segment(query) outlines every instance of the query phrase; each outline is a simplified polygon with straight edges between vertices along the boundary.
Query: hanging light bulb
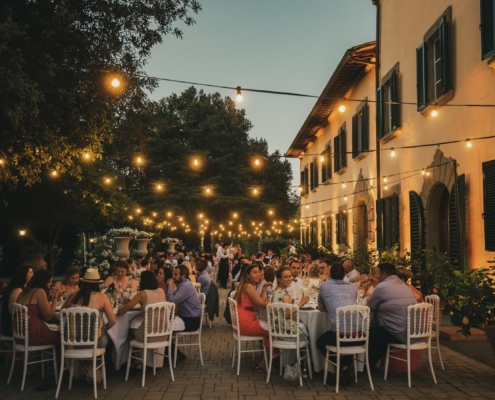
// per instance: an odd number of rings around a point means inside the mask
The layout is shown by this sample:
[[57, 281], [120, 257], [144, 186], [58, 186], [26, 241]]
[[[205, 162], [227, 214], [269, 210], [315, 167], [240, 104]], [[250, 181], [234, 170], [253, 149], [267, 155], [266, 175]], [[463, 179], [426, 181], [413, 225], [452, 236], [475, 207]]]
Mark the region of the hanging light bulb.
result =
[[258, 166], [260, 165], [260, 163], [259, 159], [255, 159], [255, 165]]
[[163, 188], [164, 187], [160, 184], [157, 185], [157, 190], [162, 190]]
[[394, 157], [395, 157], [396, 154], [393, 147], [391, 149], [391, 156]]
[[195, 158], [193, 162], [193, 163], [196, 167], [199, 163], [198, 159]]
[[129, 220], [132, 220], [134, 218], [132, 217], [134, 216], [130, 215], [128, 216]]
[[154, 212], [152, 213], [153, 217], [156, 217], [158, 215], [156, 214], [158, 213]]
[[387, 180], [387, 177], [384, 177], [383, 180], [385, 182], [387, 182], [388, 178]]
[[90, 153], [86, 152], [84, 155], [85, 160], [86, 159], [89, 159], [90, 157]]
[[430, 174], [430, 173], [427, 169], [426, 174], [428, 177]]
[[273, 215], [273, 210], [269, 210], [269, 214], [272, 215]]
[[422, 171], [422, 175], [425, 175], [425, 170], [423, 167]]
[[59, 174], [58, 173], [56, 170], [53, 170], [51, 173], [52, 176], [55, 177]]
[[438, 111], [435, 109], [431, 111], [431, 116], [434, 117], [438, 116]]
[[26, 233], [26, 231], [24, 230], [20, 230], [19, 232], [20, 236], [24, 236]]
[[0, 158], [0, 165], [3, 165], [5, 161], [4, 160], [3, 158]]
[[135, 211], [139, 214], [139, 212], [140, 214], [142, 210], [139, 208]]
[[344, 183], [342, 183], [342, 188], [346, 188], [346, 184]]
[[110, 178], [106, 178], [105, 181], [106, 184], [108, 184], [112, 181], [111, 180]]
[[210, 188], [206, 188], [206, 193], [209, 194], [211, 193], [211, 189]]
[[471, 143], [469, 138], [467, 139], [466, 140], [466, 144], [468, 148], [471, 148], [472, 147], [472, 143]]
[[253, 188], [253, 193], [256, 194], [258, 194], [258, 190], [255, 188], [254, 190]]
[[344, 201], [347, 201], [347, 196], [345, 196], [344, 199]]
[[117, 78], [113, 78], [115, 79], [112, 79], [111, 83], [112, 87], [116, 88], [120, 86], [120, 80]]
[[309, 209], [309, 205], [306, 205], [306, 209]]
[[241, 92], [241, 88], [239, 85], [237, 88], [236, 101], [238, 102], [242, 102], [243, 100], [243, 96]]
[[338, 108], [338, 109], [340, 113], [344, 113], [346, 110], [346, 106], [343, 104], [341, 104]]
[[386, 190], [388, 190], [388, 185], [385, 185], [384, 188]]
[[324, 157], [322, 154], [320, 157], [320, 162], [324, 163], [322, 162], [324, 162]]

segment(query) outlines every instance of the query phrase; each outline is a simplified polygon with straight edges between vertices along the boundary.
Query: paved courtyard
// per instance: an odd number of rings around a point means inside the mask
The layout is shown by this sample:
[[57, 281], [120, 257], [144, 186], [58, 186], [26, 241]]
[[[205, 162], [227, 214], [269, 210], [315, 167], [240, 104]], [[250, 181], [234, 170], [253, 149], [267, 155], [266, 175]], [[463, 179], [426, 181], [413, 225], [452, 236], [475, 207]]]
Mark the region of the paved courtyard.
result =
[[[151, 369], [147, 372], [145, 388], [141, 388], [141, 375], [124, 380], [125, 370], [116, 371], [111, 368], [107, 368], [107, 391], [103, 390], [102, 385], [98, 385], [98, 399], [149, 400], [172, 399], [182, 400], [199, 399], [286, 400], [305, 400], [337, 398], [348, 399], [441, 399], [453, 398], [495, 399], [495, 369], [443, 346], [442, 351], [446, 371], [441, 370], [438, 362], [434, 359], [434, 364], [438, 385], [433, 384], [427, 363], [424, 358], [420, 369], [412, 374], [412, 389], [407, 388], [407, 376], [403, 374], [390, 374], [388, 380], [384, 382], [382, 373], [373, 370], [372, 375], [375, 391], [371, 391], [365, 374], [359, 373], [359, 382], [344, 388], [336, 396], [334, 386], [326, 386], [322, 384], [323, 373], [313, 374], [313, 380], [305, 379], [303, 388], [297, 383], [285, 382], [276, 370], [269, 384], [266, 383], [266, 375], [251, 368], [251, 356], [245, 356], [241, 363], [241, 375], [237, 376], [230, 359], [231, 333], [230, 327], [222, 317], [213, 322], [212, 329], [207, 327], [203, 329], [203, 350], [204, 366], [199, 362], [199, 358], [189, 359], [177, 366], [174, 372], [176, 382], [171, 382], [168, 366], [157, 370], [157, 375], [153, 377]], [[4, 366], [0, 367], [1, 396], [3, 400], [30, 399], [54, 399], [55, 387], [42, 391], [35, 391], [39, 386], [54, 381], [52, 375], [43, 380], [37, 375], [31, 375], [27, 378], [25, 390], [20, 393], [21, 371], [20, 362], [14, 374], [13, 382], [7, 387], [8, 369]], [[69, 377], [65, 375], [59, 399], [93, 399], [93, 388], [80, 381], [75, 380], [71, 391], [67, 390]], [[221, 312], [223, 313], [227, 291], [221, 289]]]

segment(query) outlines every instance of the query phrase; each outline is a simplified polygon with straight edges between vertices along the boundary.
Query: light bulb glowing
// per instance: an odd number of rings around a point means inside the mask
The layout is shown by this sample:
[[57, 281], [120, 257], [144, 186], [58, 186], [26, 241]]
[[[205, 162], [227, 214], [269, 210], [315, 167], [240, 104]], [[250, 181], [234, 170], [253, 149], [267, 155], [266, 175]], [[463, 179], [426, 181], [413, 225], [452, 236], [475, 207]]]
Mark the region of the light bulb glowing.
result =
[[426, 171], [426, 175], [429, 176], [430, 174], [430, 172], [428, 171]]
[[438, 116], [438, 111], [436, 110], [432, 110], [431, 112], [431, 116], [434, 117]]
[[237, 88], [236, 101], [238, 102], [242, 102], [243, 100], [243, 96], [241, 92], [241, 88], [239, 85]]
[[141, 157], [137, 157], [136, 162], [138, 163], [136, 164], [141, 164], [143, 161]]
[[114, 78], [111, 82], [112, 87], [116, 88], [120, 86], [120, 80], [118, 78]]
[[132, 220], [133, 218], [134, 217], [130, 215], [128, 216], [129, 220]]
[[58, 172], [55, 170], [51, 172], [51, 175], [55, 177], [58, 175]]
[[346, 187], [345, 183], [342, 183], [342, 188], [345, 188]]
[[203, 218], [203, 214], [201, 212], [199, 215], [199, 218]]
[[384, 182], [387, 182], [387, 178], [385, 176], [383, 179]]
[[340, 113], [344, 113], [346, 110], [346, 106], [342, 104], [342, 105], [339, 106], [338, 109]]
[[160, 184], [157, 185], [157, 190], [162, 190], [163, 188], [164, 187]]
[[4, 159], [0, 158], [0, 165], [3, 165], [4, 163]]
[[466, 144], [468, 148], [471, 148], [472, 146], [472, 142], [471, 144], [470, 139], [466, 139]]
[[20, 230], [19, 233], [20, 236], [24, 236], [26, 233], [26, 231], [24, 230]]
[[167, 212], [167, 216], [170, 217], [172, 215], [171, 212]]
[[384, 188], [386, 190], [388, 190], [388, 185], [385, 185]]
[[320, 162], [322, 162], [323, 164], [324, 160], [324, 156], [320, 156]]
[[253, 193], [256, 194], [258, 193], [258, 191], [255, 187], [255, 189], [253, 189]]
[[255, 165], [258, 165], [256, 166], [260, 165], [260, 163], [259, 159], [255, 159]]
[[309, 209], [309, 205], [306, 205], [306, 209]]
[[196, 159], [194, 159], [193, 163], [196, 167], [199, 163], [200, 162]]
[[112, 181], [111, 180], [110, 178], [106, 178], [105, 181], [106, 184], [108, 184]]
[[271, 210], [269, 210], [269, 214], [272, 215], [273, 215], [273, 211]]
[[158, 213], [154, 212], [152, 213], [153, 217], [156, 217], [158, 215], [156, 214]]
[[425, 175], [425, 170], [423, 168], [422, 173], [422, 175]]
[[237, 218], [237, 213], [234, 213], [233, 216], [235, 218]]
[[85, 153], [84, 156], [85, 159], [89, 159], [90, 158], [90, 154], [89, 153]]
[[299, 191], [302, 192], [303, 190], [302, 186], [299, 186]]
[[139, 214], [139, 212], [140, 214], [142, 210], [139, 208], [135, 211]]
[[395, 154], [394, 148], [391, 148], [391, 156], [394, 157], [395, 157], [396, 153]]
[[207, 194], [211, 193], [211, 189], [210, 188], [206, 188], [206, 193], [209, 193]]
[[345, 196], [344, 199], [344, 201], [347, 201], [347, 196]]

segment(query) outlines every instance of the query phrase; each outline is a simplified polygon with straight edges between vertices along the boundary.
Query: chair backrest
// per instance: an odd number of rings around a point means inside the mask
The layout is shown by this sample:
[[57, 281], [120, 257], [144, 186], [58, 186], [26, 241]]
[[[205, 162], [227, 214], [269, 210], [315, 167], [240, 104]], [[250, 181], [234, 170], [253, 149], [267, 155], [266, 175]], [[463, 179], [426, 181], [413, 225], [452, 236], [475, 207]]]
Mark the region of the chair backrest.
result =
[[14, 339], [20, 340], [24, 340], [27, 347], [28, 345], [28, 337], [29, 339], [28, 330], [28, 320], [29, 320], [27, 307], [16, 303], [12, 305], [12, 317], [13, 335]]
[[294, 339], [299, 343], [299, 307], [296, 305], [285, 303], [273, 303], [267, 305], [267, 316], [270, 336], [270, 340], [275, 339], [275, 340]]
[[145, 344], [148, 339], [154, 337], [170, 336], [173, 332], [173, 328], [175, 305], [174, 303], [166, 302], [160, 302], [146, 305], [144, 315], [144, 322]]
[[[201, 306], [201, 310], [204, 310], [206, 302], [206, 296], [204, 293], [200, 293], [198, 294]], [[201, 328], [203, 320], [203, 312], [201, 312], [200, 321], [200, 328], [197, 330], [201, 330]]]
[[64, 346], [93, 346], [96, 350], [98, 339], [101, 335], [101, 330], [103, 322], [100, 316], [100, 311], [98, 310], [85, 307], [76, 307], [72, 308], [62, 309], [60, 312], [60, 323], [61, 341]]
[[235, 299], [236, 291], [237, 290], [233, 290], [230, 294], [229, 297], [233, 299]]
[[432, 324], [434, 317], [434, 305], [427, 303], [421, 303], [417, 304], [408, 306], [407, 311], [407, 340], [409, 344], [410, 339], [423, 338], [427, 338], [431, 341]]
[[436, 332], [438, 332], [441, 325], [441, 317], [439, 309], [440, 309], [440, 299], [438, 295], [427, 295], [429, 296], [425, 296], [425, 302], [433, 305], [434, 309], [433, 311], [434, 319], [432, 322], [432, 329]]
[[233, 331], [235, 335], [240, 335], [240, 331], [239, 320], [238, 314], [237, 303], [235, 299], [229, 296], [228, 301], [231, 317], [231, 323]]
[[368, 306], [358, 305], [353, 305], [336, 308], [336, 327], [338, 346], [340, 345], [340, 342], [361, 342], [367, 339], [369, 331], [370, 319], [370, 309]]
[[201, 292], [201, 283], [193, 283], [193, 285], [195, 288], [198, 294]]

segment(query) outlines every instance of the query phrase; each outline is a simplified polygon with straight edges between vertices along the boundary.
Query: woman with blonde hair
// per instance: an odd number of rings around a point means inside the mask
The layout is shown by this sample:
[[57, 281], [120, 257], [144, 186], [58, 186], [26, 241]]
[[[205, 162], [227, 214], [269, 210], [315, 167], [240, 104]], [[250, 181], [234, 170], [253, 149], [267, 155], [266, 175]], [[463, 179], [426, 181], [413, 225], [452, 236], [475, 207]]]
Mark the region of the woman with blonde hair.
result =
[[377, 279], [380, 273], [378, 266], [371, 266], [368, 275], [361, 275], [359, 280], [356, 284], [356, 288], [358, 292], [364, 293], [364, 297], [370, 297], [375, 287], [378, 283]]

